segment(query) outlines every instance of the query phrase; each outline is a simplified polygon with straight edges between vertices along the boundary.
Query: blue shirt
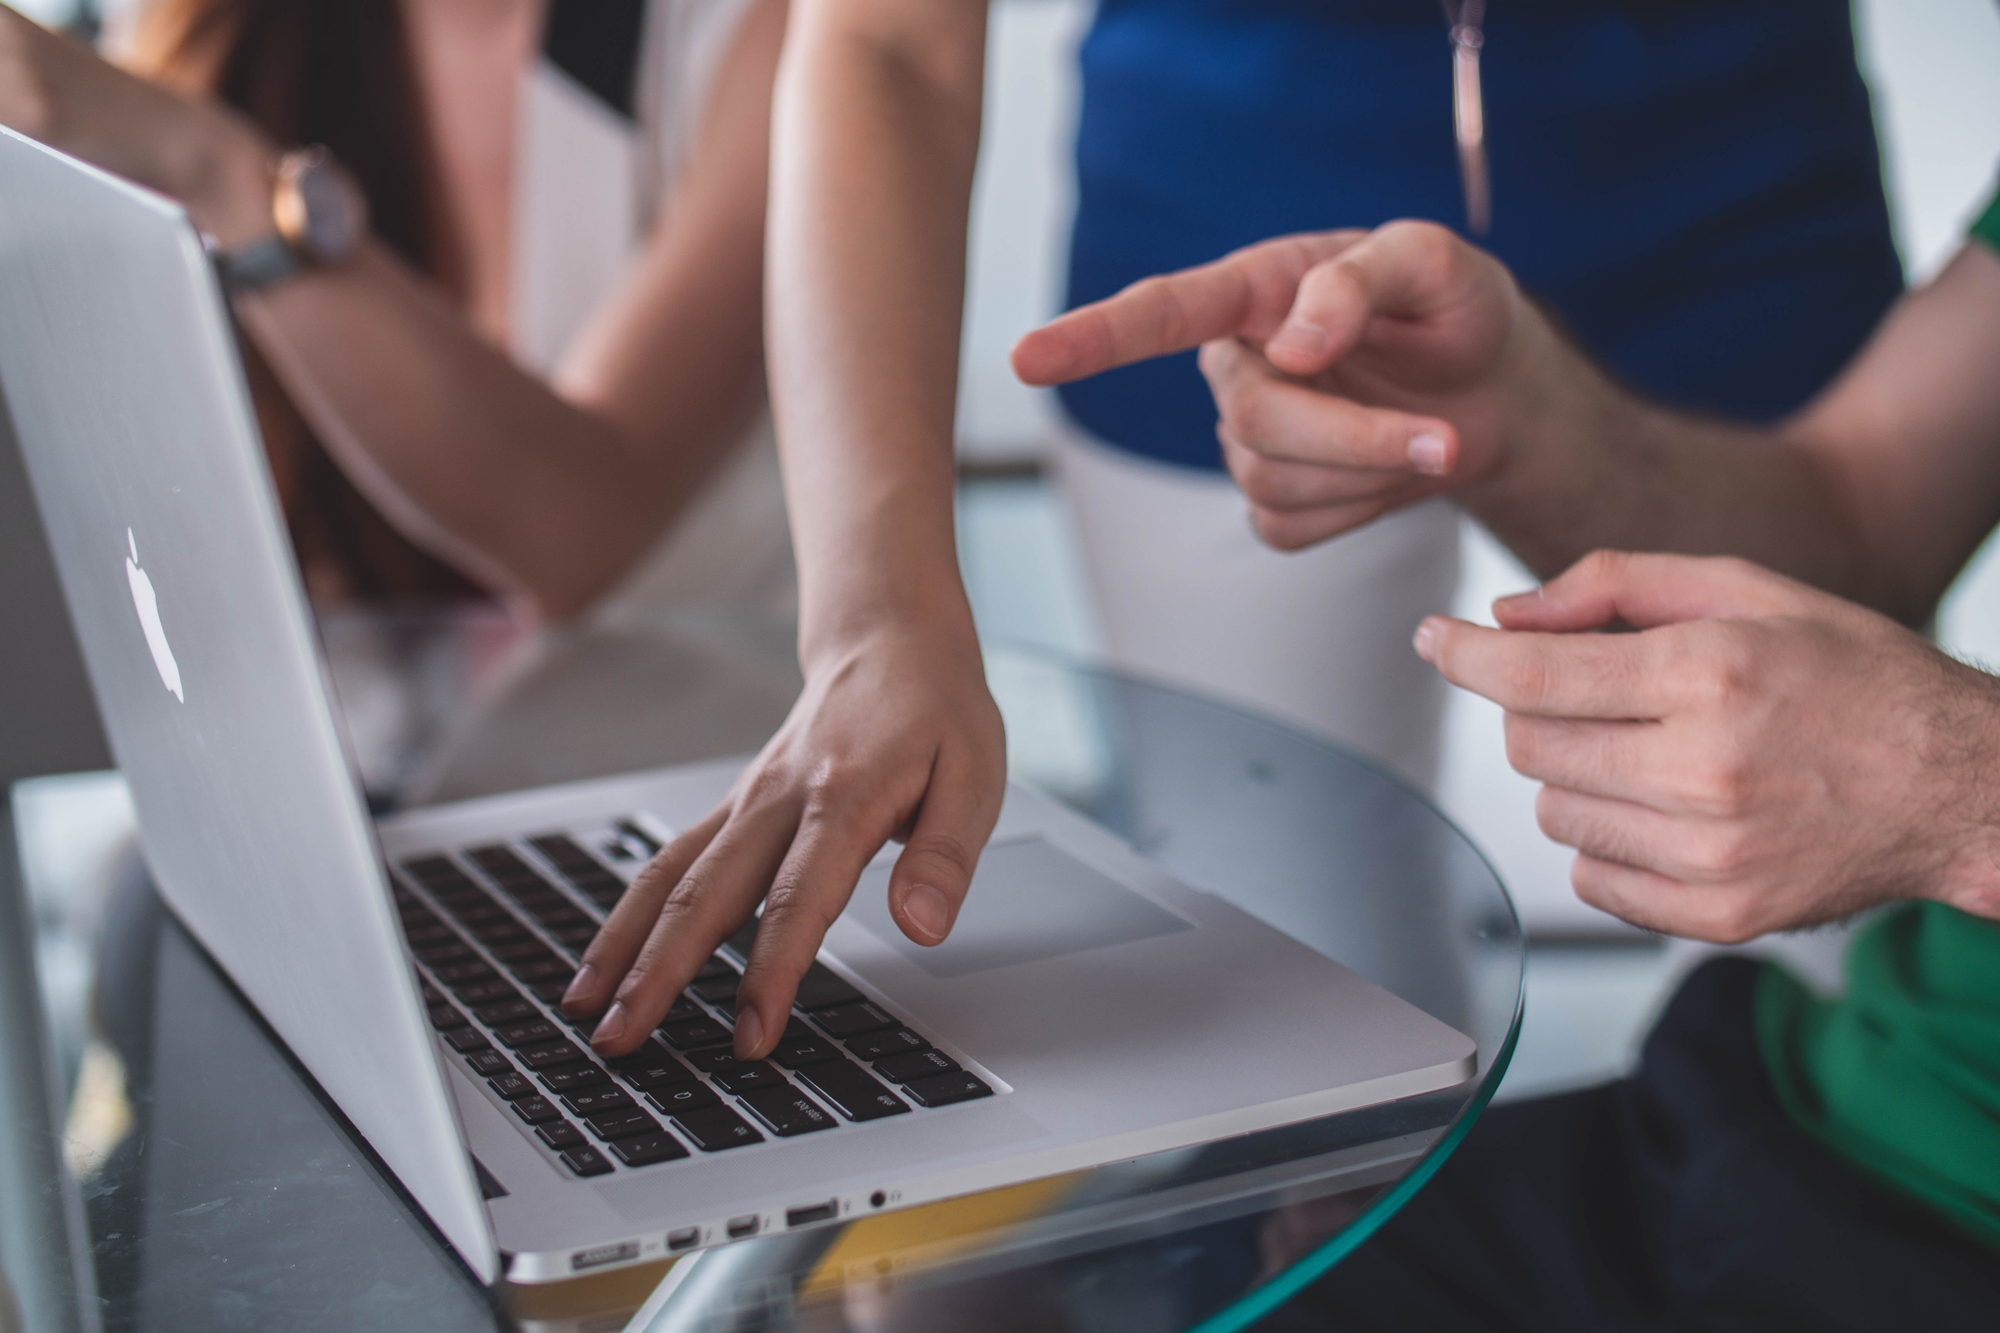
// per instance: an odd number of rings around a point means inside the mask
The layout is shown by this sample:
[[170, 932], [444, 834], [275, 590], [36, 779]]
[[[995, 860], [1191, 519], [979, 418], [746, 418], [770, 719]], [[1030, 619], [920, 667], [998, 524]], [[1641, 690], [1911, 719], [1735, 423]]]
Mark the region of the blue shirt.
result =
[[[1495, 224], [1485, 243], [1622, 379], [1652, 397], [1756, 420], [1780, 416], [1808, 399], [1854, 353], [1902, 288], [1884, 201], [1868, 94], [1855, 65], [1848, 7], [1826, 0], [1489, 0], [1482, 65]], [[1463, 226], [1451, 114], [1451, 55], [1437, 0], [1104, 0], [1081, 52], [1083, 99], [1077, 146], [1079, 193], [1067, 294], [1071, 306], [1099, 299], [1142, 277], [1201, 263], [1270, 236], [1419, 217]], [[1125, 449], [1187, 466], [1219, 468], [1215, 409], [1191, 353], [1118, 370], [1062, 389], [1066, 409], [1091, 432]]]

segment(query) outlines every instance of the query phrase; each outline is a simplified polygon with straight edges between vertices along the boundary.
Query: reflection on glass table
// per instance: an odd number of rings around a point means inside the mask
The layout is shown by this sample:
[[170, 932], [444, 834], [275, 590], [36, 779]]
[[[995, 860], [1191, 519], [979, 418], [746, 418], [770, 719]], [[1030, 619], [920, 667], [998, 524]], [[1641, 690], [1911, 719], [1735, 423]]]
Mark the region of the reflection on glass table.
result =
[[[1092, 818], [1184, 882], [1231, 903], [1473, 1038], [1476, 1076], [1446, 1091], [810, 1231], [737, 1243], [681, 1261], [548, 1286], [482, 1291], [150, 891], [137, 861], [116, 850], [131, 828], [111, 778], [56, 779], [16, 789], [15, 831], [42, 928], [45, 988], [67, 1100], [67, 1144], [89, 1263], [76, 1266], [105, 1328], [214, 1327], [850, 1328], [1221, 1329], [1243, 1327], [1351, 1250], [1419, 1186], [1470, 1126], [1503, 1073], [1519, 1016], [1522, 945], [1505, 892], [1476, 851], [1424, 800], [1361, 760], [1281, 726], [1172, 691], [1029, 654], [995, 651], [988, 672], [1008, 723], [1012, 774]], [[578, 633], [472, 653], [462, 627], [412, 651], [435, 664], [431, 677], [392, 660], [383, 678], [449, 701], [402, 712], [425, 725], [380, 728], [375, 785], [455, 797], [752, 750], [776, 723], [796, 686], [783, 635], [763, 627], [681, 624]], [[75, 996], [92, 996], [92, 1030], [79, 1044]], [[341, 694], [354, 712], [351, 664]]]

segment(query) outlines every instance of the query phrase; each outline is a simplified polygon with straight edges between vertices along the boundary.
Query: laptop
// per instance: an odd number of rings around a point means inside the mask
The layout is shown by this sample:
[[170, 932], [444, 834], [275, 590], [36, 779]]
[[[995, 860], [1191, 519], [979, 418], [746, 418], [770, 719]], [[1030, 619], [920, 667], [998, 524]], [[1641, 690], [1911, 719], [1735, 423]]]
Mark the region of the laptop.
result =
[[1474, 1073], [1476, 1046], [1464, 1035], [1222, 900], [1176, 881], [1106, 831], [1035, 791], [1012, 786], [952, 937], [934, 949], [907, 941], [886, 912], [887, 852], [870, 865], [809, 975], [775, 1058], [746, 1067], [728, 1053], [736, 982], [755, 922], [715, 953], [638, 1056], [607, 1064], [555, 1004], [599, 921], [649, 855], [720, 800], [743, 760], [692, 765], [415, 811], [376, 821], [366, 811], [260, 443], [227, 311], [199, 237], [176, 204], [0, 130], [0, 378], [115, 756], [129, 784], [159, 891], [481, 1280], [549, 1281], [1174, 1149], [1458, 1085]]

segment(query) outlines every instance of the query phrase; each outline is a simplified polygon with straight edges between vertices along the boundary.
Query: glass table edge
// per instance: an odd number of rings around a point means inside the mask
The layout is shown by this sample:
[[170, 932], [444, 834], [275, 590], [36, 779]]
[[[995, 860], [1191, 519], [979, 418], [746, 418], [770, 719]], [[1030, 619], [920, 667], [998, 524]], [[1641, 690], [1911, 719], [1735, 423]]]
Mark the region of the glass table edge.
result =
[[1457, 1148], [1491, 1102], [1508, 1067], [1517, 1044], [1524, 1007], [1524, 991], [1517, 989], [1515, 1012], [1489, 1073], [1452, 1126], [1423, 1160], [1353, 1222], [1290, 1267], [1237, 1298], [1234, 1302], [1186, 1329], [1184, 1333], [1240, 1333], [1284, 1304], [1364, 1243], [1423, 1187]]

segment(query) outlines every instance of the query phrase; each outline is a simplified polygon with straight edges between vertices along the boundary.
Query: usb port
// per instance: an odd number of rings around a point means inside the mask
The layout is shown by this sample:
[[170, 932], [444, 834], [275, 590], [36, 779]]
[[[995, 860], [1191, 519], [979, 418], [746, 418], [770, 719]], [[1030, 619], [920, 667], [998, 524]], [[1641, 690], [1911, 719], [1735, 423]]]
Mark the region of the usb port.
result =
[[756, 1234], [760, 1227], [761, 1219], [756, 1213], [731, 1219], [727, 1224], [727, 1235], [733, 1239], [742, 1238]]
[[699, 1242], [701, 1233], [699, 1227], [690, 1227], [670, 1232], [666, 1237], [666, 1247], [671, 1252], [682, 1251], [693, 1247]]
[[788, 1228], [795, 1228], [829, 1220], [838, 1215], [838, 1200], [834, 1199], [818, 1204], [788, 1209], [786, 1216]]

